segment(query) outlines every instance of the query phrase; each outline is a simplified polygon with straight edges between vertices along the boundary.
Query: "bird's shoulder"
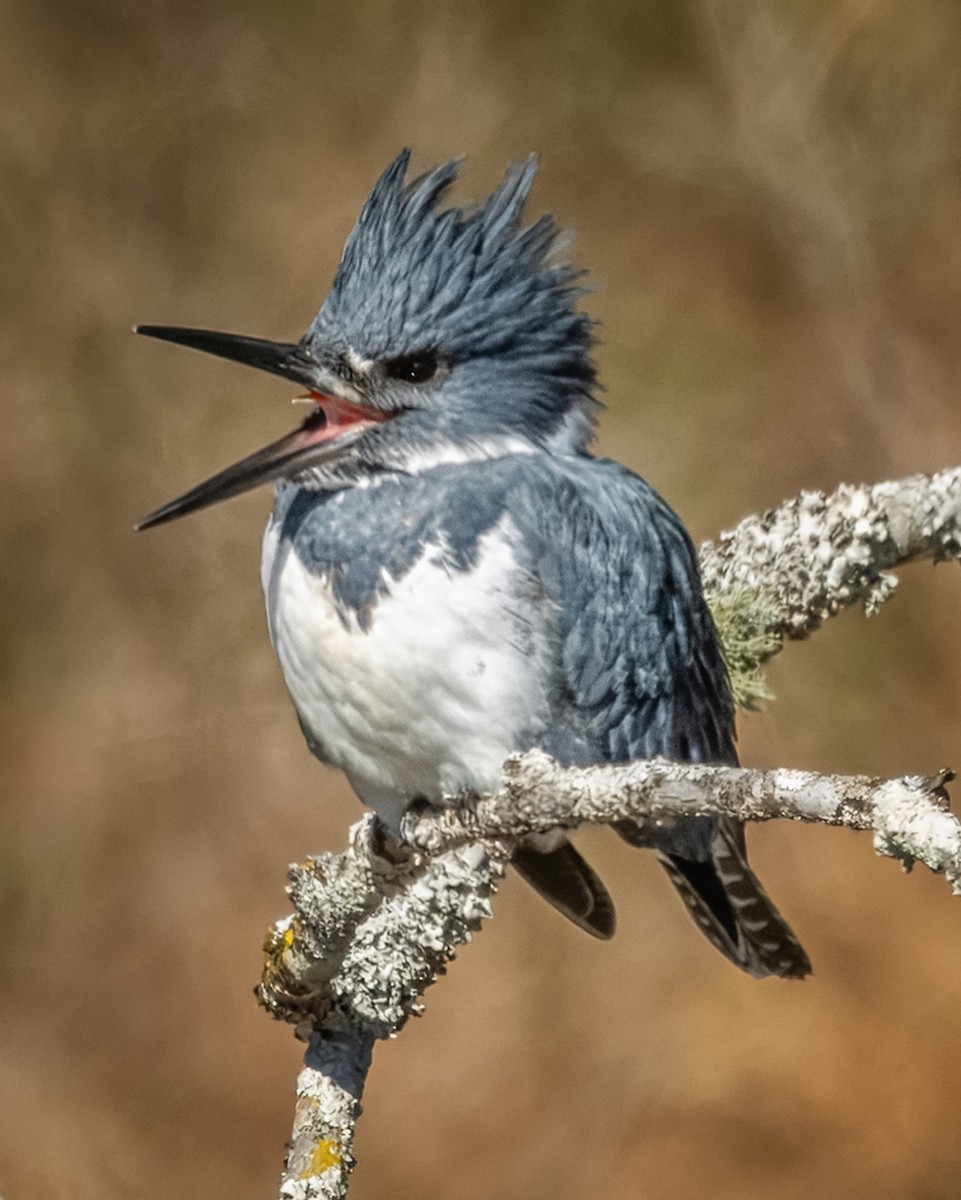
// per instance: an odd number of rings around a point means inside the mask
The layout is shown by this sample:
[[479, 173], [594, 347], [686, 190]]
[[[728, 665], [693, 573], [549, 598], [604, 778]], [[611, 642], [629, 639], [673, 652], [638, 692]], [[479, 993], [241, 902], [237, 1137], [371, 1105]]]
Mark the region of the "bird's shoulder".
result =
[[696, 552], [680, 518], [652, 486], [619, 463], [584, 456], [540, 464], [515, 483], [518, 491], [509, 507], [529, 567], [557, 609], [564, 681], [573, 702], [583, 711], [604, 757], [616, 760], [660, 754], [682, 759], [720, 760], [733, 758], [733, 709], [727, 673], [714, 624], [702, 590]]
[[696, 552], [679, 516], [650, 484], [617, 461], [583, 455], [566, 457], [542, 455], [532, 456], [530, 465], [516, 463], [509, 483], [504, 505], [532, 553], [539, 555], [541, 572], [554, 580], [557, 591], [596, 590], [599, 583], [622, 583], [621, 596], [634, 609], [656, 609], [665, 601], [665, 588], [677, 592], [680, 600], [702, 596]]

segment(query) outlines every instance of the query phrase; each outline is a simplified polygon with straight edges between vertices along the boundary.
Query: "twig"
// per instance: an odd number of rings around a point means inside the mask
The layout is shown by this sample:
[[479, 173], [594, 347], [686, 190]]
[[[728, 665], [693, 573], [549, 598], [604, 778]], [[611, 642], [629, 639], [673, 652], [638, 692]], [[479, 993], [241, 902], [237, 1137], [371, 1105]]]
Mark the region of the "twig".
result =
[[778, 639], [806, 637], [843, 608], [861, 601], [869, 615], [876, 613], [898, 584], [890, 569], [921, 559], [945, 560], [961, 558], [961, 468], [953, 468], [931, 476], [919, 475], [871, 486], [842, 485], [832, 495], [808, 491], [761, 515], [747, 517], [733, 530], [700, 547], [700, 563], [705, 589], [710, 597], [742, 592], [764, 599], [767, 631]]

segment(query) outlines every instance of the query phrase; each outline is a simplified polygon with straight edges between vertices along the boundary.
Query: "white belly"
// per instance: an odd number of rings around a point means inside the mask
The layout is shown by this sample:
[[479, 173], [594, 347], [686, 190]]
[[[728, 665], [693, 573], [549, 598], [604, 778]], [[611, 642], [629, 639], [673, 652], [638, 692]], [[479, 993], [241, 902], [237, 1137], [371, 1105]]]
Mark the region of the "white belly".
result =
[[428, 547], [417, 564], [398, 581], [390, 581], [374, 607], [371, 625], [363, 631], [352, 612], [344, 619], [326, 579], [307, 570], [288, 546], [277, 548], [277, 524], [273, 522], [265, 535], [263, 573], [271, 635], [287, 685], [303, 722], [327, 762], [344, 769], [357, 793], [392, 827], [414, 797], [437, 801], [465, 789], [487, 790], [497, 784], [503, 760], [548, 719], [547, 685], [553, 652], [549, 632], [533, 629], [522, 591], [529, 586], [499, 528], [482, 538], [476, 565], [470, 572], [447, 568], [440, 547]]

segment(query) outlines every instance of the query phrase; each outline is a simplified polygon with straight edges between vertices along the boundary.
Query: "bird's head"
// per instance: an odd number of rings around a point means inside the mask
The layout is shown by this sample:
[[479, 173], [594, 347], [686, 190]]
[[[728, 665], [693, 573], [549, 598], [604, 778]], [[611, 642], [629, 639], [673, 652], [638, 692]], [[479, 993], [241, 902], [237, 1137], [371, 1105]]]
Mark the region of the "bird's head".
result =
[[534, 158], [510, 168], [498, 188], [476, 209], [439, 208], [440, 199], [456, 177], [458, 165], [451, 161], [407, 183], [408, 151], [391, 163], [374, 187], [347, 242], [328, 297], [299, 343], [280, 343], [202, 330], [141, 325], [137, 332], [199, 349], [280, 375], [306, 388], [313, 407], [303, 424], [291, 434], [234, 465], [144, 519], [141, 528], [183, 515], [271, 480], [286, 479], [317, 489], [339, 488], [384, 471], [418, 472], [437, 464], [492, 457], [539, 448], [568, 453], [585, 449], [591, 437], [596, 407], [590, 321], [578, 308], [579, 275], [560, 259], [556, 226], [549, 215], [523, 227], [522, 211], [536, 171]]

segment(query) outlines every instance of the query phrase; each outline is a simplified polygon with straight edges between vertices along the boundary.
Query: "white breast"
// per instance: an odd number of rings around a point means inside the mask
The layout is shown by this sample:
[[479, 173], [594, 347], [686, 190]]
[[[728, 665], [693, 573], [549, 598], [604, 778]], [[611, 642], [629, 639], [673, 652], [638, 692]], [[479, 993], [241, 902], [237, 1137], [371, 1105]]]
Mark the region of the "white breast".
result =
[[549, 629], [538, 629], [530, 579], [519, 569], [503, 526], [482, 537], [475, 567], [465, 572], [446, 565], [442, 546], [428, 546], [415, 566], [397, 581], [385, 579], [385, 590], [376, 603], [370, 627], [363, 631], [352, 613], [345, 624], [327, 579], [310, 572], [288, 546], [278, 547], [278, 523], [275, 518], [264, 535], [263, 576], [271, 635], [289, 690], [303, 722], [328, 762], [343, 769], [360, 797], [393, 827], [413, 797], [436, 800], [464, 789], [488, 790], [499, 781], [501, 764], [526, 733], [548, 721], [547, 684], [553, 650]]

